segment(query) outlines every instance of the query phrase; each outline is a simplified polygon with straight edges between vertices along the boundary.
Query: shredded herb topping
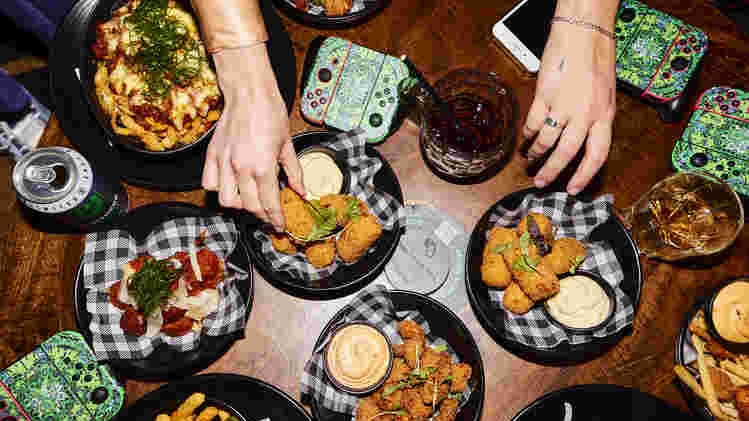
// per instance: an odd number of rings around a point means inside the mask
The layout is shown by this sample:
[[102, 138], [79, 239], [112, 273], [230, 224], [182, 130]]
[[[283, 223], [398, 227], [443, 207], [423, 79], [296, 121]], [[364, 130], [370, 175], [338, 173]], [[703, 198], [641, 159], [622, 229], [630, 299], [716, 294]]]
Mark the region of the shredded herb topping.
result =
[[135, 299], [138, 308], [143, 312], [146, 317], [150, 315], [164, 303], [172, 294], [170, 287], [171, 283], [180, 276], [181, 271], [173, 268], [167, 260], [147, 260], [139, 271], [132, 275], [128, 289]]

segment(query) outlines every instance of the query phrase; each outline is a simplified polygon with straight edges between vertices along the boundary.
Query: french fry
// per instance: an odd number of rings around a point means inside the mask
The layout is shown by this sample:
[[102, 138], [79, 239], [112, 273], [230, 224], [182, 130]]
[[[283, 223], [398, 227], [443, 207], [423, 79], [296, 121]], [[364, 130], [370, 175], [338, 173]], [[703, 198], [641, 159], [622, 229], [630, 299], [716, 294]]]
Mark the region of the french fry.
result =
[[674, 371], [678, 378], [696, 394], [696, 395], [706, 401], [706, 397], [702, 388], [695, 378], [683, 365], [677, 365], [674, 367]]
[[218, 413], [218, 409], [216, 407], [210, 406], [201, 411], [201, 412], [196, 419], [196, 421], [209, 421], [213, 419]]
[[697, 363], [706, 402], [712, 414], [716, 419], [725, 420], [730, 420], [730, 418], [724, 413], [720, 404], [709, 373], [708, 365], [705, 359], [705, 346], [703, 340], [693, 333], [692, 337], [692, 341], [697, 352]]
[[749, 382], [749, 370], [738, 364], [728, 360], [723, 360], [720, 364], [721, 368], [722, 368], [733, 374], [741, 379], [745, 384]]
[[227, 411], [219, 410], [218, 412], [218, 416], [220, 420], [221, 421], [226, 421], [230, 416], [230, 415]]
[[204, 403], [205, 399], [205, 395], [202, 393], [194, 393], [188, 397], [172, 414], [172, 418], [178, 419], [185, 418], [193, 413], [198, 407]]
[[171, 421], [171, 417], [168, 415], [164, 414], [160, 414], [156, 417], [155, 421]]

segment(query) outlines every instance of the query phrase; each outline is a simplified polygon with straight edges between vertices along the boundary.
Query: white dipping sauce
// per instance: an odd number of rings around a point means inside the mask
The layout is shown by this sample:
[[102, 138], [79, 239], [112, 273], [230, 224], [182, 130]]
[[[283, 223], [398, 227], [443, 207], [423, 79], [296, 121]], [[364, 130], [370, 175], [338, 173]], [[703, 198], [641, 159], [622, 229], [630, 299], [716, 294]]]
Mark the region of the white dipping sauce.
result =
[[611, 309], [611, 300], [604, 290], [595, 280], [586, 276], [578, 275], [560, 279], [560, 289], [559, 293], [547, 300], [545, 304], [548, 313], [559, 322], [569, 327], [583, 329], [598, 325], [608, 317]]
[[298, 158], [302, 169], [304, 187], [307, 194], [307, 200], [318, 199], [329, 194], [338, 194], [341, 190], [343, 179], [343, 174], [334, 160], [326, 152], [314, 152], [305, 153]]

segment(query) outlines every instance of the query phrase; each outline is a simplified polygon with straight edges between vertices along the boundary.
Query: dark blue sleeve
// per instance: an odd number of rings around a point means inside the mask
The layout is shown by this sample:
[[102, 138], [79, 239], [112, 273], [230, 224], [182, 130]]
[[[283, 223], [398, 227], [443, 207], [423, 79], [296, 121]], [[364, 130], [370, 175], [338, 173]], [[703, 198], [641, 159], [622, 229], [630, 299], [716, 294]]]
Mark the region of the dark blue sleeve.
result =
[[67, 13], [73, 4], [73, 0], [0, 0], [0, 13], [9, 17], [22, 29], [34, 35], [49, 46], [54, 37], [57, 26], [61, 23]]
[[23, 110], [30, 102], [30, 96], [26, 89], [4, 71], [0, 68], [0, 113], [15, 113]]

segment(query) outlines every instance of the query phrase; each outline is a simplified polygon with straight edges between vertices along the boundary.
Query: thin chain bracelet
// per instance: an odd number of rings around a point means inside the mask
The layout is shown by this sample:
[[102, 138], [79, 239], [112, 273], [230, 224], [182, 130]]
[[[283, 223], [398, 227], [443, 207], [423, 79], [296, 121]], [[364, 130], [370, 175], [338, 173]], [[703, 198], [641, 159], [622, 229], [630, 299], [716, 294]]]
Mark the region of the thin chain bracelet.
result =
[[613, 40], [616, 40], [616, 36], [613, 32], [609, 31], [602, 27], [598, 25], [571, 17], [558, 16], [554, 16], [550, 22], [561, 22], [583, 27], [587, 29], [593, 30], [598, 32], [604, 35]]

